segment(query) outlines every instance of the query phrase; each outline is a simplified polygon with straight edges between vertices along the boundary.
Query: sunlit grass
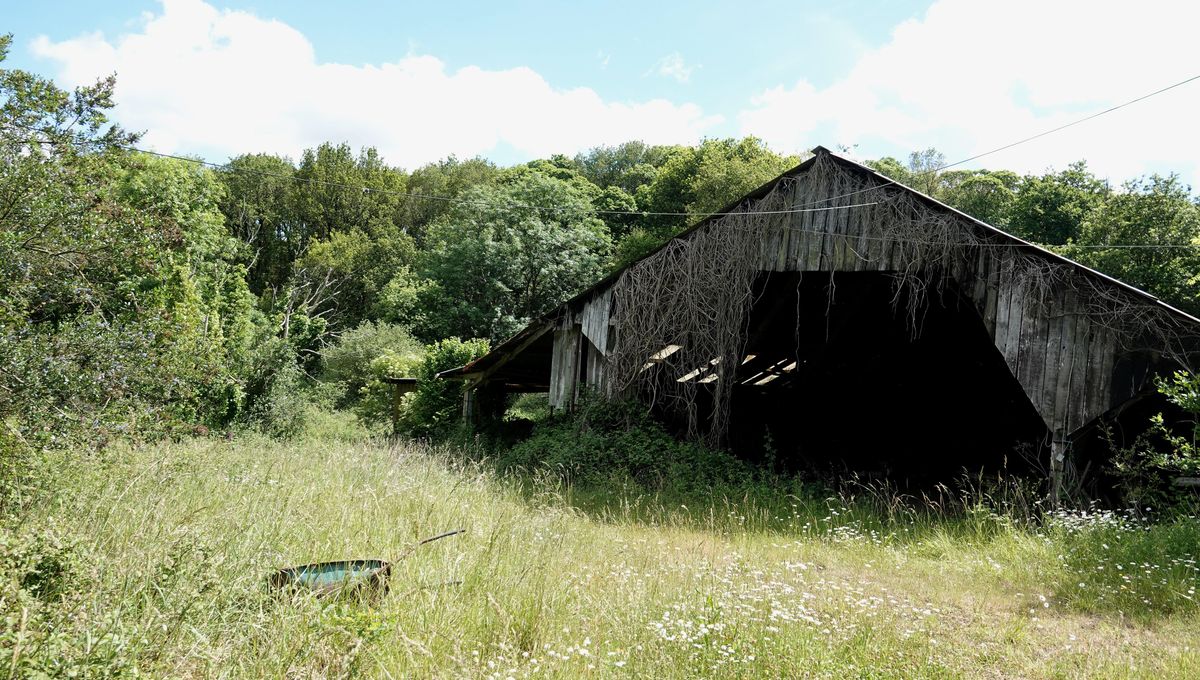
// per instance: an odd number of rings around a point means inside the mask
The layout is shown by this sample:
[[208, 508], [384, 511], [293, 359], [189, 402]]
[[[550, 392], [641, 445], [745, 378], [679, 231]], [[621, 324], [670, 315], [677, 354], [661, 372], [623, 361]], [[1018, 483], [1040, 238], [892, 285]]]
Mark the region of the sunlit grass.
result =
[[[1194, 598], [1196, 527], [1192, 519], [1161, 528], [1122, 529], [1079, 515], [1034, 525], [974, 504], [952, 514], [941, 501], [897, 503], [880, 490], [849, 498], [757, 489], [737, 495], [685, 499], [656, 496], [631, 487], [583, 490], [544, 480], [498, 479], [486, 464], [415, 446], [364, 442], [342, 435], [288, 445], [261, 440], [201, 441], [109, 453], [101, 460], [62, 467], [61, 492], [39, 508], [18, 531], [53, 532], [74, 544], [62, 599], [5, 601], [6, 633], [0, 663], [90, 666], [91, 670], [135, 667], [149, 676], [198, 677], [1061, 677], [1195, 677], [1200, 671]], [[323, 560], [401, 555], [415, 540], [461, 526], [468, 533], [423, 547], [396, 565], [391, 592], [374, 604], [279, 598], [266, 590], [265, 579], [277, 567]], [[1155, 565], [1128, 598], [1104, 570], [1133, 562]], [[1110, 598], [1092, 595], [1116, 586]]]

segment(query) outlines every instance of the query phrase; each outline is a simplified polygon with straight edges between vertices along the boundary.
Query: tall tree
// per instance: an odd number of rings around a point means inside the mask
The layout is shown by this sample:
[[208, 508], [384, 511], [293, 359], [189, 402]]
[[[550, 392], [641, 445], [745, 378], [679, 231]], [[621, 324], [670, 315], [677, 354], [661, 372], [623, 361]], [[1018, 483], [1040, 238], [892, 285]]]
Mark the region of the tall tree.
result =
[[[228, 236], [217, 206], [222, 189], [211, 173], [190, 162], [147, 157], [126, 150], [137, 138], [108, 123], [113, 78], [66, 93], [49, 81], [19, 70], [0, 69], [0, 292], [0, 455], [14, 438], [27, 444], [48, 445], [78, 440], [99, 442], [118, 433], [142, 433], [181, 425], [224, 424], [243, 405], [236, 356], [256, 344], [253, 300], [245, 286], [235, 241]], [[12, 38], [0, 37], [0, 61], [5, 57]]]
[[[1200, 209], [1187, 186], [1174, 175], [1153, 177], [1126, 182], [1122, 191], [1113, 193], [1100, 207], [1088, 214], [1075, 241], [1062, 250], [1072, 258], [1156, 295], [1192, 313], [1200, 312], [1200, 223]], [[1125, 247], [1097, 248], [1109, 244], [1117, 244]], [[1077, 245], [1094, 246], [1083, 249]]]
[[308, 238], [293, 209], [293, 195], [295, 191], [295, 168], [288, 159], [266, 154], [247, 154], [235, 158], [219, 173], [226, 190], [221, 206], [229, 229], [233, 235], [246, 244], [249, 260], [249, 285], [256, 294], [281, 288], [290, 276], [292, 262], [302, 253]]
[[400, 228], [403, 223], [404, 196], [407, 178], [403, 172], [385, 165], [375, 148], [366, 148], [356, 156], [346, 144], [323, 143], [316, 149], [306, 150], [295, 173], [297, 190], [293, 194], [293, 209], [308, 239], [325, 239], [338, 231], [347, 231], [356, 228], [370, 234], [386, 234]]
[[640, 220], [618, 246], [616, 265], [622, 265], [636, 259], [710, 212], [719, 210], [734, 200], [792, 167], [801, 160], [797, 157], [782, 157], [772, 151], [759, 138], [748, 137], [741, 139], [704, 140], [698, 147], [672, 147], [664, 151], [666, 159], [658, 170], [652, 182], [639, 188], [635, 197], [639, 210], [656, 213], [679, 213], [650, 215]]
[[1107, 184], [1088, 171], [1085, 161], [1078, 161], [1060, 173], [1047, 173], [1041, 176], [1025, 175], [1017, 189], [1015, 199], [1009, 211], [1009, 226], [1016, 235], [1034, 242], [1053, 245], [1061, 245], [1078, 238], [1083, 222], [1103, 203], [1111, 192]]
[[942, 200], [954, 207], [974, 217], [997, 227], [1007, 227], [1011, 211], [1017, 195], [1016, 191], [1021, 179], [1016, 173], [1008, 171], [996, 171], [980, 170], [944, 173], [943, 177], [949, 177], [950, 181], [946, 182], [947, 186], [939, 191]]
[[429, 229], [429, 250], [423, 259], [423, 274], [432, 283], [421, 292], [427, 317], [421, 322], [423, 335], [430, 338], [457, 336], [500, 339], [520, 328], [528, 320], [548, 310], [601, 276], [612, 244], [608, 231], [583, 191], [572, 183], [534, 171], [518, 173], [506, 184], [473, 188]]
[[491, 184], [496, 180], [499, 170], [492, 162], [482, 158], [459, 160], [452, 156], [441, 161], [423, 166], [412, 173], [407, 184], [409, 196], [405, 204], [404, 228], [414, 237], [418, 245], [423, 244], [426, 230], [429, 224], [450, 210], [454, 199], [473, 187]]
[[584, 176], [601, 188], [616, 187], [631, 195], [637, 192], [638, 188], [653, 181], [659, 169], [671, 156], [675, 147], [663, 146], [651, 146], [639, 141], [631, 141], [615, 146], [600, 146], [575, 156], [575, 162]]

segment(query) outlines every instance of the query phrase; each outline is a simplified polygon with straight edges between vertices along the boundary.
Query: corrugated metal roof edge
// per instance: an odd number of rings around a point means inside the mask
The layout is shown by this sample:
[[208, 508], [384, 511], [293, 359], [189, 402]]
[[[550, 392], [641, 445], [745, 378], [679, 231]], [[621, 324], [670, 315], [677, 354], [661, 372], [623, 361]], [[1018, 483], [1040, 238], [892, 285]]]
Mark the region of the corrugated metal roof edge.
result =
[[779, 182], [786, 178], [803, 173], [823, 154], [856, 170], [912, 193], [936, 208], [951, 212], [990, 232], [1010, 240], [1045, 257], [1074, 266], [1109, 283], [1152, 301], [1170, 312], [1198, 325], [1200, 319], [1169, 304], [1147, 292], [1038, 245], [1004, 231], [908, 186], [894, 180], [859, 162], [836, 153], [822, 146], [813, 147], [811, 157], [671, 238], [658, 247], [603, 278], [532, 322], [525, 328], [495, 347], [487, 354], [461, 367], [440, 372], [437, 377], [452, 377], [483, 370], [486, 366], [479, 367], [484, 361], [503, 354], [502, 350], [517, 344], [535, 329], [556, 319], [562, 312], [616, 281], [627, 269], [656, 254], [676, 239], [686, 238], [724, 214], [734, 212], [745, 203], [762, 198]]

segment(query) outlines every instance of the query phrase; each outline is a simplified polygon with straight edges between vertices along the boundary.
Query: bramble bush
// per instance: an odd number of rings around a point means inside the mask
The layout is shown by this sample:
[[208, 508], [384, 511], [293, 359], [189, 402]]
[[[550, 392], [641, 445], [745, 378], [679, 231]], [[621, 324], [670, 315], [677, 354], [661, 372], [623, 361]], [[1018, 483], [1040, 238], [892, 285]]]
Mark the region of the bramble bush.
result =
[[427, 345], [424, 355], [413, 371], [413, 375], [418, 381], [414, 391], [405, 396], [397, 432], [418, 438], [430, 439], [449, 436], [461, 422], [463, 386], [462, 382], [437, 379], [437, 373], [461, 366], [487, 353], [490, 344], [484, 339], [461, 340], [457, 338], [450, 338]]
[[649, 490], [664, 490], [682, 494], [749, 487], [756, 479], [755, 471], [749, 464], [724, 451], [712, 450], [695, 443], [678, 440], [650, 415], [645, 406], [632, 401], [610, 401], [589, 395], [574, 413], [554, 416], [536, 427], [531, 437], [499, 455], [496, 463], [502, 471], [543, 469], [576, 482], [599, 484], [627, 479]]

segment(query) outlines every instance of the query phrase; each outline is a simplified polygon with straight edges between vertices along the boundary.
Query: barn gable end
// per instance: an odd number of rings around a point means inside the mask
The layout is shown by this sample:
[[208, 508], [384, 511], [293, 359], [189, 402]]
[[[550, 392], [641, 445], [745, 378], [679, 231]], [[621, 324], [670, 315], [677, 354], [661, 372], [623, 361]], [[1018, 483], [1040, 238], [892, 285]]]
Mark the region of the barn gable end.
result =
[[[1061, 464], [1068, 443], [1103, 415], [1130, 403], [1149, 390], [1155, 370], [1189, 365], [1200, 321], [1141, 291], [1005, 233], [820, 147], [809, 160], [559, 307], [480, 360], [446, 375], [468, 380], [474, 389], [487, 382], [548, 391], [552, 406], [569, 409], [585, 388], [612, 394], [636, 394], [678, 414], [691, 434], [717, 444], [728, 434], [730, 408], [752, 371], [777, 375], [763, 384], [799, 379], [793, 361], [819, 361], [817, 355], [800, 356], [801, 320], [830, 319], [839, 281], [870, 281], [869, 275], [890, 280], [893, 308], [917, 338], [931, 305], [953, 305], [962, 318], [979, 325], [1053, 439], [1053, 467]], [[795, 282], [795, 353], [749, 358], [747, 346], [766, 346], [751, 325], [752, 311], [767, 290], [782, 291], [763, 282], [787, 276]], [[826, 290], [825, 309], [801, 310], [801, 280]], [[523, 366], [524, 374], [505, 375], [503, 364]], [[517, 341], [544, 333], [551, 339], [540, 344]], [[513, 355], [532, 352], [521, 362]]]

